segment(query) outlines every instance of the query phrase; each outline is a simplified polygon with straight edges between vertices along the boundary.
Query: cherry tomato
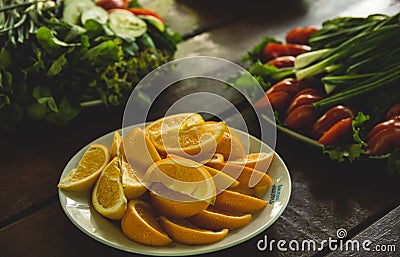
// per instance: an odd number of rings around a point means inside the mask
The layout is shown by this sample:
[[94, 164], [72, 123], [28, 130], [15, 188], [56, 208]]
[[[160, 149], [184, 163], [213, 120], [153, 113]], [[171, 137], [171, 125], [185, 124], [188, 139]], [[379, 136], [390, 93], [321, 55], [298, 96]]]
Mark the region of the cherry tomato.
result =
[[387, 113], [386, 118], [389, 119], [395, 116], [396, 116], [400, 115], [400, 103], [399, 103], [395, 105], [390, 108]]
[[295, 58], [294, 56], [281, 56], [273, 59], [266, 63], [269, 65], [275, 66], [275, 67], [279, 68], [292, 67], [294, 66]]
[[294, 130], [298, 130], [309, 126], [315, 121], [316, 113], [314, 107], [310, 104], [307, 105], [302, 105], [293, 110], [287, 117], [285, 120], [285, 124], [291, 129]]
[[400, 127], [400, 116], [396, 116], [391, 119], [387, 121], [382, 122], [378, 124], [371, 130], [367, 136], [367, 141], [371, 139], [383, 130], [387, 129], [388, 127], [395, 126]]
[[332, 126], [341, 120], [349, 117], [354, 119], [354, 115], [351, 109], [341, 105], [339, 105], [330, 109], [323, 114], [313, 125], [311, 131], [313, 135], [317, 138], [321, 137], [325, 132], [329, 130]]
[[350, 117], [341, 120], [333, 125], [328, 131], [326, 131], [318, 141], [320, 144], [327, 145], [334, 143], [337, 140], [343, 136], [351, 132], [352, 124], [352, 118]]
[[310, 94], [306, 93], [307, 94], [301, 94], [301, 93], [303, 90], [298, 93], [298, 96], [293, 99], [286, 111], [286, 114], [284, 115], [288, 116], [293, 110], [302, 105], [311, 104], [318, 101], [322, 99], [323, 98], [319, 96], [314, 94]]
[[142, 8], [129, 8], [128, 10], [132, 12], [133, 14], [138, 15], [149, 15], [158, 18], [160, 20], [164, 23], [165, 23], [164, 19], [157, 13], [154, 11], [148, 9]]
[[297, 79], [292, 78], [288, 78], [283, 80], [273, 85], [267, 92], [268, 95], [268, 93], [279, 92], [286, 92], [292, 95], [296, 95], [299, 91], [300, 92], [303, 87], [305, 87], [305, 86], [304, 82], [296, 80]]
[[400, 127], [398, 126], [387, 126], [386, 128], [380, 131], [367, 141], [368, 146], [366, 147], [365, 154], [370, 155], [382, 155], [391, 152], [391, 151], [400, 147]]
[[309, 26], [305, 27], [297, 27], [288, 32], [286, 36], [286, 41], [287, 43], [300, 44], [308, 45], [310, 36], [318, 30], [316, 27], [312, 26]]
[[296, 56], [307, 51], [311, 51], [311, 47], [306, 45], [294, 44], [283, 44], [273, 43], [269, 43], [264, 46], [264, 47], [262, 51], [262, 55], [264, 61], [273, 59], [280, 56]]
[[130, 1], [128, 0], [95, 0], [95, 4], [107, 10], [114, 9], [127, 9]]

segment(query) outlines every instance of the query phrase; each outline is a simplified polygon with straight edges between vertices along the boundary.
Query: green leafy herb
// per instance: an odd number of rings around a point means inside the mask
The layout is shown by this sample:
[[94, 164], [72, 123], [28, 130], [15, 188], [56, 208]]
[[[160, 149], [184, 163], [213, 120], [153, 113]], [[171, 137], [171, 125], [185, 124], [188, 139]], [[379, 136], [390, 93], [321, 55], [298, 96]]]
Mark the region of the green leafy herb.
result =
[[265, 45], [269, 43], [281, 43], [281, 42], [271, 37], [264, 37], [261, 41], [261, 42], [254, 46], [254, 48], [250, 51], [247, 52], [247, 56], [246, 54], [242, 59], [242, 61], [249, 61], [252, 63], [254, 63], [262, 59], [262, 51]]

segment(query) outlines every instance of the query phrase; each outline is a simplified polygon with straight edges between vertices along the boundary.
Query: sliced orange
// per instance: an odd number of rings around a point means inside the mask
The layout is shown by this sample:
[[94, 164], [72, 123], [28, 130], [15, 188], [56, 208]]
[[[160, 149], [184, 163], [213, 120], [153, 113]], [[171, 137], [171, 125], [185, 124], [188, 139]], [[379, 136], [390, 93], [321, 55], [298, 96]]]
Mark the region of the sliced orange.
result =
[[203, 156], [207, 156], [211, 157], [215, 152], [218, 142], [222, 139], [223, 133], [227, 130], [226, 126], [223, 122], [216, 123], [206, 123], [189, 127], [185, 129], [175, 129], [169, 130], [164, 133], [150, 137], [156, 149], [163, 155], [172, 154], [183, 156], [189, 155], [192, 156], [197, 155], [201, 152], [200, 160]]
[[139, 171], [142, 173], [155, 162], [161, 160], [161, 158], [154, 146], [147, 135], [146, 135], [142, 129], [138, 128], [134, 128], [129, 134], [124, 137], [123, 142], [123, 146], [125, 154], [131, 166], [135, 167]]
[[123, 156], [122, 150], [121, 148], [122, 144], [122, 140], [121, 136], [117, 130], [114, 134], [113, 141], [112, 140], [110, 155], [111, 159], [115, 157], [119, 157]]
[[210, 163], [209, 165], [214, 168], [219, 170], [227, 174], [236, 179], [239, 183], [239, 185], [235, 187], [235, 191], [239, 190], [252, 188], [257, 187], [267, 187], [271, 185], [272, 181], [271, 177], [267, 174], [254, 169], [249, 167], [233, 164], [228, 162], [224, 164], [216, 163]]
[[213, 231], [209, 230], [201, 229], [194, 225], [189, 222], [189, 221], [181, 219], [182, 220], [171, 220], [161, 215], [160, 219], [160, 223], [163, 228], [171, 238], [175, 241], [179, 243], [191, 245], [198, 245], [214, 243], [220, 241], [225, 238], [228, 233], [228, 229], [223, 229], [219, 231]]
[[256, 186], [254, 187], [244, 187], [228, 188], [232, 191], [238, 192], [244, 194], [251, 196], [256, 196], [254, 197], [262, 198], [265, 193], [269, 187], [270, 186]]
[[156, 219], [152, 210], [151, 206], [145, 202], [137, 199], [129, 201], [128, 207], [121, 221], [121, 229], [124, 234], [129, 238], [134, 241], [139, 243], [151, 246], [164, 246], [172, 242], [171, 238], [165, 233]]
[[271, 163], [274, 156], [274, 152], [270, 151], [272, 152], [267, 153], [263, 152], [257, 153], [248, 154], [245, 158], [242, 158], [229, 162], [233, 164], [244, 165], [251, 168], [264, 172], [266, 172]]
[[222, 154], [224, 158], [224, 160], [234, 160], [246, 157], [246, 153], [242, 143], [239, 137], [235, 131], [231, 128], [227, 127], [227, 130], [224, 132], [222, 137], [220, 141], [219, 141], [216, 149], [216, 153]]
[[121, 162], [122, 178], [122, 184], [124, 192], [125, 197], [129, 200], [132, 199], [139, 197], [144, 194], [147, 190], [147, 189], [138, 177], [137, 175], [137, 171], [134, 170], [126, 161], [122, 160]]
[[101, 144], [92, 144], [86, 151], [82, 157], [76, 169], [71, 170], [59, 183], [58, 186], [61, 189], [72, 191], [85, 191], [91, 189], [96, 182], [100, 174], [109, 161], [110, 159], [109, 149], [105, 146]]
[[205, 163], [207, 165], [209, 163], [225, 163], [224, 156], [222, 154], [216, 153]]
[[203, 200], [211, 202], [215, 199], [216, 191], [215, 185], [210, 174], [203, 165], [188, 159], [180, 157], [175, 157], [173, 158], [166, 158], [154, 163], [153, 165], [148, 168], [144, 176], [144, 182], [149, 185], [153, 183], [162, 183], [165, 187], [198, 200]]
[[229, 190], [225, 190], [218, 194], [215, 201], [214, 206], [215, 209], [230, 213], [237, 215], [240, 215], [248, 213], [252, 213], [257, 211], [266, 207], [268, 203], [261, 199], [243, 194]]
[[226, 228], [232, 230], [243, 226], [249, 223], [252, 217], [252, 214], [246, 214], [239, 216], [234, 216], [222, 213], [211, 209], [207, 209], [196, 215], [189, 218], [190, 222], [200, 227], [205, 229], [218, 230]]
[[208, 166], [204, 166], [208, 171], [212, 177], [214, 181], [216, 189], [219, 190], [223, 190], [227, 188], [231, 188], [236, 187], [239, 185], [239, 181], [238, 181], [225, 173], [213, 168]]
[[190, 127], [194, 125], [202, 124], [204, 121], [201, 115], [194, 113], [181, 113], [178, 114], [167, 116], [159, 119], [151, 123], [145, 127], [145, 133], [152, 136], [156, 136], [169, 130], [174, 129], [180, 129], [180, 128], [184, 129]]
[[160, 214], [171, 217], [178, 218], [186, 218], [197, 214], [206, 209], [210, 204], [206, 201], [200, 201], [175, 191], [166, 188], [161, 184], [156, 184], [151, 187], [150, 193], [150, 198], [152, 205]]
[[92, 203], [95, 209], [102, 215], [108, 218], [112, 219], [117, 220], [121, 219], [125, 212], [127, 207], [127, 199], [125, 198], [121, 181], [121, 171], [119, 165], [119, 160], [116, 156], [104, 169], [98, 179], [94, 187], [92, 194]]

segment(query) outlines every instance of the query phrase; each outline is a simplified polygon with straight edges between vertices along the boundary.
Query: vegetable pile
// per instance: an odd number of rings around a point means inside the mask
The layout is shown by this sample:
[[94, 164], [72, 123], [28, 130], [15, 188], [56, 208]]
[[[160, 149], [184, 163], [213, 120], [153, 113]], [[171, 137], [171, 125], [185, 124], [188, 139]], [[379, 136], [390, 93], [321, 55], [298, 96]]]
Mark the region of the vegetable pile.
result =
[[67, 0], [63, 1], [39, 0], [6, 0], [0, 2], [0, 129], [12, 129], [25, 119], [42, 120], [59, 125], [63, 125], [76, 118], [82, 108], [97, 105], [114, 106], [124, 104], [133, 88], [148, 72], [172, 59], [176, 49], [176, 45], [180, 40], [180, 36], [172, 32], [161, 17], [153, 11], [141, 8], [136, 1], [121, 0], [117, 1]]
[[[291, 30], [286, 36], [285, 44], [273, 38], [266, 37], [242, 58], [250, 63], [248, 70], [259, 82], [266, 91], [266, 95], [255, 104], [255, 108], [261, 108], [269, 104], [274, 108], [278, 123], [319, 142], [332, 159], [342, 161], [352, 161], [362, 156], [389, 157], [393, 169], [400, 170], [399, 160], [400, 144], [400, 92], [398, 88], [400, 80], [400, 13], [392, 16], [376, 14], [361, 18], [351, 17], [341, 17], [326, 21], [320, 29], [310, 26]], [[246, 76], [242, 75], [236, 80], [236, 84], [248, 89]]]

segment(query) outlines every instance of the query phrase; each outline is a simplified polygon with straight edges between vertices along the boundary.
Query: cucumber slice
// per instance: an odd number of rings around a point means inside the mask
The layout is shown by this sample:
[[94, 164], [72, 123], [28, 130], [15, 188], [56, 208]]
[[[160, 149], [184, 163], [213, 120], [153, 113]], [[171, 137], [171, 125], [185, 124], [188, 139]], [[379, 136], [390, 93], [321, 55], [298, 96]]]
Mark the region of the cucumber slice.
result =
[[136, 38], [144, 34], [147, 29], [147, 25], [144, 21], [137, 17], [132, 13], [126, 10], [122, 9], [114, 10], [109, 14], [109, 27], [119, 36], [125, 38]]
[[165, 24], [158, 18], [151, 15], [138, 15], [136, 16], [152, 24], [162, 32], [166, 31], [165, 30]]
[[70, 2], [64, 6], [63, 15], [62, 20], [68, 23], [72, 24], [79, 25], [81, 20], [81, 14], [85, 11], [95, 6], [94, 2], [90, 1], [73, 1], [75, 2]]
[[109, 16], [107, 11], [101, 7], [97, 6], [95, 6], [84, 12], [81, 15], [81, 23], [84, 24], [88, 19], [92, 19], [97, 21], [102, 24], [105, 24], [107, 21]]

